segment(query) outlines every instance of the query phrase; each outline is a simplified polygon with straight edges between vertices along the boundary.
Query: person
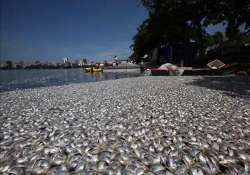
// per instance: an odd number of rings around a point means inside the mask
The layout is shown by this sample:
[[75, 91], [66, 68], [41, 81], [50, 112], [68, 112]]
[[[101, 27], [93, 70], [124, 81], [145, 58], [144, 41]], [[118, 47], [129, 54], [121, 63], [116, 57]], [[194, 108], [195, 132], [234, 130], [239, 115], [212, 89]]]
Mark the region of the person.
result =
[[99, 64], [97, 62], [95, 65], [96, 70], [97, 69], [99, 68]]

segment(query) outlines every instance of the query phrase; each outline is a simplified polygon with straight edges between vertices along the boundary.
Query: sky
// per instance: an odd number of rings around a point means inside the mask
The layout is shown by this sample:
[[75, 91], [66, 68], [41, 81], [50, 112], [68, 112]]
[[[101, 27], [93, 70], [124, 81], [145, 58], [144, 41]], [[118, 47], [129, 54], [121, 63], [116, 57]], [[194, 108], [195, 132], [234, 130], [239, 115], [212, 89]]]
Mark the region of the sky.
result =
[[128, 57], [132, 52], [130, 48], [133, 36], [136, 34], [137, 28], [147, 17], [146, 9], [141, 5], [139, 0], [0, 0], [0, 55], [1, 59], [21, 60], [26, 61], [32, 60], [49, 61], [58, 61], [65, 57], [68, 57], [73, 59], [86, 58], [90, 60], [101, 60], [113, 58], [115, 55], [122, 58]]

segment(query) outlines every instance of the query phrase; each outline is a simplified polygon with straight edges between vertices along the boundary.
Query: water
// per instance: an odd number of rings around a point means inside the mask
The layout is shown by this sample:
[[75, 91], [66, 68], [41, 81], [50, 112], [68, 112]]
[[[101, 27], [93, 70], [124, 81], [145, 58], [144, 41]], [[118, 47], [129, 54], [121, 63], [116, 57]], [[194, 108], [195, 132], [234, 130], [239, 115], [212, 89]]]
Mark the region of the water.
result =
[[113, 73], [115, 72], [109, 73], [86, 73], [81, 69], [52, 69], [54, 70], [48, 69], [34, 69], [32, 70], [0, 70], [0, 92], [16, 90], [17, 89], [21, 89], [41, 87], [70, 84], [73, 83], [82, 83], [99, 81], [115, 79], [123, 78], [140, 76], [140, 73]]

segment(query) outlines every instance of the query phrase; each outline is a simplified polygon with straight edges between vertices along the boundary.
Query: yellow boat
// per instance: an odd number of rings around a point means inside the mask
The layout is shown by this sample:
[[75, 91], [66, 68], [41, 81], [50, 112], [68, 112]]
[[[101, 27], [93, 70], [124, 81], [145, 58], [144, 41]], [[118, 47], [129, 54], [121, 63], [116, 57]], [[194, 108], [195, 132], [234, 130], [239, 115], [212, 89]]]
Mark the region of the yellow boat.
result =
[[86, 73], [87, 72], [103, 72], [103, 69], [101, 68], [93, 68], [89, 67], [84, 69]]
[[89, 68], [84, 68], [85, 72], [91, 72], [91, 67], [87, 67]]

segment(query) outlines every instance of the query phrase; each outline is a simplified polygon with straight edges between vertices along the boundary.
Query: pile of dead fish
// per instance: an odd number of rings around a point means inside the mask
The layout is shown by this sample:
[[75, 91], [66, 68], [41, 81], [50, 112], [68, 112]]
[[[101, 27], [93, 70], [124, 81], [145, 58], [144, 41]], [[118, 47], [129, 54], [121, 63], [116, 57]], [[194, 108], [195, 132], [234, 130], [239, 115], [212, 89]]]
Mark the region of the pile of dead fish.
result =
[[[197, 175], [210, 174], [208, 175], [223, 174], [235, 175], [237, 174], [246, 175], [250, 173], [250, 111], [244, 107], [244, 112], [239, 115], [224, 117], [206, 115], [200, 110], [201, 115], [190, 112], [163, 110], [158, 113], [160, 107], [156, 110], [150, 109], [151, 113], [145, 110], [145, 106], [149, 107], [153, 100], [143, 103], [133, 101], [134, 107], [126, 103], [122, 104], [124, 98], [115, 101], [107, 98], [101, 102], [95, 101], [100, 110], [91, 109], [89, 105], [85, 111], [86, 103], [82, 104], [75, 102], [67, 104], [62, 108], [54, 106], [45, 111], [40, 111], [30, 106], [30, 110], [24, 110], [15, 114], [14, 110], [5, 113], [1, 116], [0, 145], [0, 174], [70, 174], [149, 174], [185, 175], [186, 174]], [[74, 112], [72, 106], [67, 109], [66, 105], [83, 105], [78, 112]], [[132, 93], [138, 99], [142, 95], [140, 91]], [[112, 110], [108, 108], [108, 104], [117, 109]], [[10, 99], [7, 103], [15, 105]], [[3, 112], [4, 105], [0, 104]], [[24, 96], [29, 94], [23, 92]], [[37, 102], [32, 102], [33, 106]]]

